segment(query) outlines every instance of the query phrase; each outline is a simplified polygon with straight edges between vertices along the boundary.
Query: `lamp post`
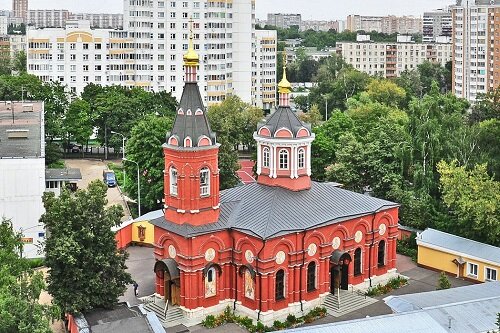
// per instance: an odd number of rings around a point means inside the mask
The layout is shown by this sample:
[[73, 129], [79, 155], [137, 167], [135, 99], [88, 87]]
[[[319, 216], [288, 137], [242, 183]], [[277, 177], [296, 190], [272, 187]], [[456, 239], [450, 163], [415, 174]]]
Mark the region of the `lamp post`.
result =
[[139, 166], [137, 162], [130, 160], [126, 158], [121, 159], [126, 162], [130, 162], [136, 164], [137, 168], [137, 178], [138, 186], [137, 184], [138, 190], [138, 201], [137, 199], [138, 207], [138, 213], [140, 217], [141, 215], [141, 210], [140, 197], [141, 199], [140, 192], [140, 181]]
[[[23, 229], [25, 228], [20, 227], [19, 231], [20, 231], [22, 237], [24, 237], [24, 232], [28, 230], [43, 226], [42, 224], [38, 224], [33, 226]], [[25, 244], [22, 244], [20, 250], [20, 256], [22, 259], [24, 251], [23, 249], [24, 245]]]
[[[111, 131], [112, 134], [116, 134], [121, 136], [122, 138], [122, 160], [125, 160], [125, 144], [126, 138], [123, 134], [113, 131]], [[126, 176], [126, 172], [124, 167], [123, 169], [123, 186], [125, 189]]]

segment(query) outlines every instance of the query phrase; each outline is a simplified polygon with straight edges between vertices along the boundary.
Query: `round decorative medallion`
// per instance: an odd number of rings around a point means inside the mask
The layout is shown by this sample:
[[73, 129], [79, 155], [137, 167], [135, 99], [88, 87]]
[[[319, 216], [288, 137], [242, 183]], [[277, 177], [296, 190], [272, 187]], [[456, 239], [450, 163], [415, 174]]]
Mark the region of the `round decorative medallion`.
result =
[[279, 265], [283, 263], [284, 263], [286, 256], [285, 252], [281, 251], [279, 251], [276, 255], [276, 263]]
[[174, 246], [173, 245], [169, 245], [168, 248], [168, 253], [170, 257], [170, 258], [174, 259], [175, 258], [177, 253], [176, 254], [176, 250]]
[[386, 231], [386, 229], [387, 229], [385, 224], [381, 224], [379, 227], [379, 233], [380, 235], [384, 235]]
[[339, 237], [335, 237], [332, 242], [332, 245], [333, 249], [338, 249], [340, 247], [341, 241]]
[[308, 255], [310, 256], [314, 256], [316, 254], [317, 250], [317, 245], [315, 243], [311, 243], [308, 247]]
[[212, 248], [208, 248], [210, 249], [207, 249], [205, 253], [205, 257], [206, 261], [210, 261], [214, 260], [215, 256], [215, 250]]
[[248, 263], [252, 263], [254, 260], [254, 255], [252, 251], [250, 250], [246, 250], [245, 253], [245, 259], [246, 259]]
[[360, 243], [362, 239], [363, 235], [363, 233], [362, 232], [358, 230], [355, 234], [355, 238], [354, 239], [356, 243]]

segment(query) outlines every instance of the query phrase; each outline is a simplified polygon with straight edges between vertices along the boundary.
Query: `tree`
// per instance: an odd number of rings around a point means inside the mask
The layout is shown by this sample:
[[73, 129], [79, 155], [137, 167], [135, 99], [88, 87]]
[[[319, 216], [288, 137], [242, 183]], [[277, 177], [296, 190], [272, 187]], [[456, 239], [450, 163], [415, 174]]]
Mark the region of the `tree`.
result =
[[473, 169], [469, 170], [462, 166], [458, 165], [457, 161], [453, 161], [449, 163], [442, 161], [438, 163], [438, 171], [440, 175], [440, 185], [442, 192], [443, 201], [448, 208], [455, 222], [447, 226], [451, 232], [469, 238], [489, 243], [495, 246], [500, 246], [500, 182], [496, 181], [488, 175], [486, 165], [476, 165]]
[[385, 105], [397, 107], [404, 104], [403, 103], [406, 97], [406, 93], [403, 88], [399, 87], [392, 81], [384, 79], [372, 79], [366, 88], [366, 91], [370, 99], [375, 102], [378, 102]]
[[68, 134], [68, 142], [73, 138], [78, 142], [83, 144], [87, 142], [93, 131], [90, 105], [84, 100], [78, 98], [73, 100], [69, 106], [64, 118], [63, 123], [65, 129]]
[[422, 86], [422, 90], [423, 94], [429, 93], [432, 88], [432, 82], [436, 82], [439, 87], [439, 91], [443, 92], [447, 92], [452, 89], [447, 85], [450, 80], [447, 78], [450, 73], [448, 73], [446, 68], [441, 66], [440, 64], [428, 61], [424, 61], [424, 62], [418, 65], [417, 69], [420, 75], [420, 79]]
[[302, 113], [300, 116], [301, 121], [311, 124], [311, 127], [317, 127], [320, 123], [322, 119], [321, 112], [320, 114], [319, 108], [317, 105], [313, 105], [308, 112]]
[[43, 200], [45, 211], [39, 221], [46, 226], [47, 236], [45, 246], [46, 256], [45, 263], [50, 268], [48, 279], [48, 291], [53, 297], [53, 301], [66, 313], [72, 314], [89, 310], [98, 307], [110, 308], [116, 303], [119, 296], [123, 294], [126, 285], [132, 282], [130, 275], [125, 270], [126, 252], [117, 251], [114, 233], [111, 228], [120, 225], [120, 219], [123, 215], [121, 207], [117, 206], [106, 207], [107, 203], [106, 197], [107, 187], [100, 181], [96, 180], [90, 183], [87, 190], [79, 190], [74, 194], [64, 189], [57, 199], [53, 193], [44, 193]]
[[485, 94], [478, 95], [476, 102], [473, 106], [471, 112], [469, 116], [469, 120], [474, 123], [492, 119], [500, 120], [500, 85], [496, 89]]
[[[127, 157], [136, 162], [141, 169], [140, 174], [141, 179], [140, 183], [141, 187], [141, 205], [149, 210], [158, 209], [164, 196], [164, 179], [163, 171], [165, 167], [163, 153], [162, 144], [165, 143], [165, 135], [168, 130], [172, 128], [172, 118], [165, 116], [161, 117], [154, 115], [147, 115], [144, 119], [138, 122], [132, 129], [131, 134], [126, 147]], [[124, 166], [128, 175], [128, 179], [133, 180], [126, 183], [126, 192], [133, 198], [137, 199], [137, 192], [136, 165], [132, 163], [125, 163]]]
[[29, 266], [28, 260], [19, 256], [19, 252], [22, 248], [21, 234], [14, 232], [11, 222], [3, 218], [0, 223], [0, 326], [0, 332], [11, 332], [28, 333], [32, 332], [47, 333], [51, 333], [50, 324], [51, 320], [57, 318], [59, 314], [58, 307], [51, 305], [45, 305], [39, 304], [39, 299], [41, 292], [45, 287], [44, 278], [42, 272], [35, 272]]
[[14, 58], [12, 61], [12, 68], [15, 72], [20, 73], [26, 73], [27, 71], [27, 56], [25, 50], [18, 51], [20, 52], [15, 53]]
[[445, 272], [441, 272], [439, 278], [438, 283], [437, 290], [442, 290], [451, 288], [451, 284]]

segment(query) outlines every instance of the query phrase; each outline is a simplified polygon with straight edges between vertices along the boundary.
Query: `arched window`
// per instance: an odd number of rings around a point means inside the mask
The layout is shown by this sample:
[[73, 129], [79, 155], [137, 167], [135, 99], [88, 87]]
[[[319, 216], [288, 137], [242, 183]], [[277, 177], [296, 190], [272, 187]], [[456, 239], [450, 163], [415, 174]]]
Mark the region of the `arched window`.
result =
[[209, 196], [210, 194], [210, 170], [206, 167], [200, 170], [200, 195], [203, 196]]
[[284, 270], [280, 269], [276, 274], [275, 289], [275, 299], [277, 300], [281, 300], [285, 298], [284, 296], [285, 292], [285, 284], [284, 282], [285, 274]]
[[300, 169], [305, 168], [305, 150], [302, 148], [301, 147], [298, 151], [298, 168]]
[[205, 297], [211, 297], [216, 295], [216, 272], [214, 267], [212, 267], [206, 272], [205, 281]]
[[362, 263], [361, 259], [362, 253], [361, 248], [357, 248], [354, 253], [354, 275], [356, 276], [362, 274], [361, 263]]
[[284, 149], [281, 149], [279, 152], [279, 168], [282, 169], [288, 169], [289, 162], [289, 158], [288, 150]]
[[176, 168], [172, 166], [169, 173], [170, 175], [170, 195], [175, 196], [178, 194], [178, 185], [177, 187], [178, 181], [178, 174]]
[[263, 154], [262, 167], [269, 168], [270, 164], [270, 149], [268, 147], [264, 147], [266, 148], [263, 148]]
[[378, 248], [378, 266], [384, 266], [385, 264], [385, 241], [383, 240], [382, 239], [379, 243]]
[[316, 264], [313, 260], [312, 262], [310, 262], [307, 268], [307, 291], [310, 292], [316, 290]]

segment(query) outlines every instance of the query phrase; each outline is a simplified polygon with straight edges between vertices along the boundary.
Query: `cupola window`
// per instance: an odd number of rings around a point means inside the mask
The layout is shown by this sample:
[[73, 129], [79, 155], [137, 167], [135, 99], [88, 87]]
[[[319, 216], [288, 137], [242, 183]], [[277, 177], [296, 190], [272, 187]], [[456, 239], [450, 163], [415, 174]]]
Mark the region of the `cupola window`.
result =
[[209, 196], [210, 194], [210, 170], [206, 167], [200, 170], [200, 195], [203, 196]]
[[298, 151], [298, 168], [301, 169], [305, 168], [305, 150], [302, 148], [301, 147]]
[[177, 171], [175, 167], [171, 167], [170, 170], [170, 195], [176, 196], [178, 193], [178, 175]]
[[263, 161], [262, 166], [266, 168], [269, 168], [270, 164], [270, 149], [267, 147], [266, 146], [263, 150]]
[[289, 165], [289, 155], [288, 150], [284, 149], [283, 149], [279, 151], [279, 168], [282, 169], [288, 169]]

